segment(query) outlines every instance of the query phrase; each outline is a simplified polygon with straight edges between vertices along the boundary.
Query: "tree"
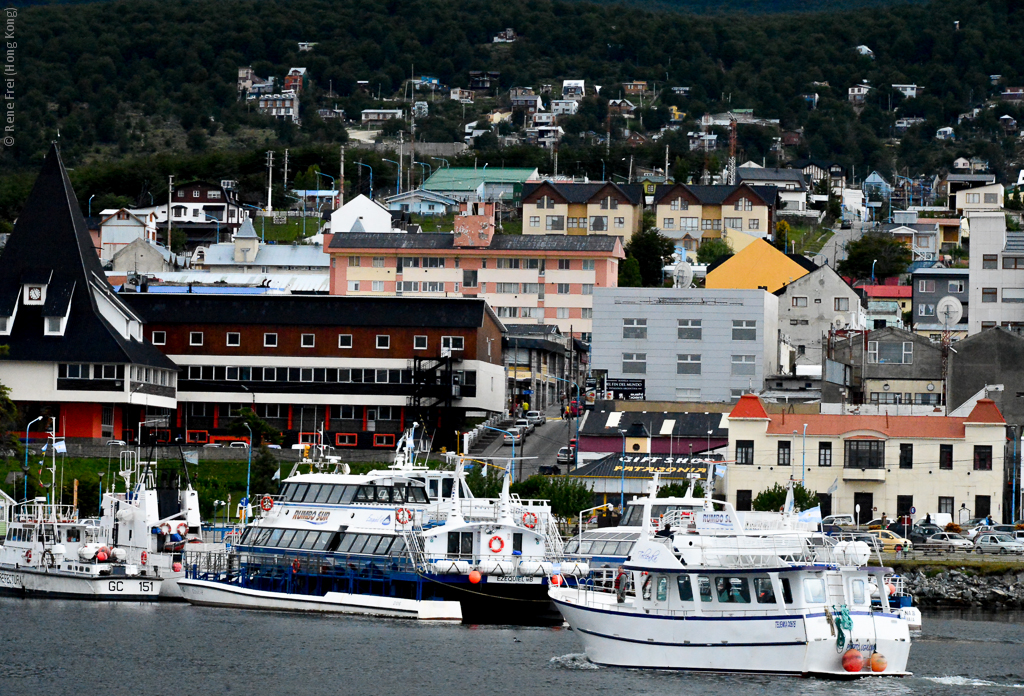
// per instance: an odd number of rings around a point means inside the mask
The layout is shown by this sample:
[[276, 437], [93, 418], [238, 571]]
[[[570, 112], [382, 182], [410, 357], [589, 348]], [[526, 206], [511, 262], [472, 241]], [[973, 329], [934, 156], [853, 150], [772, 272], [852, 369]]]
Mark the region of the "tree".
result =
[[712, 265], [720, 259], [733, 253], [727, 242], [721, 239], [712, 238], [702, 243], [698, 249], [697, 256], [697, 260], [699, 264], [708, 265]]
[[641, 278], [641, 282], [644, 287], [659, 287], [663, 285], [663, 267], [671, 261], [675, 248], [674, 242], [660, 233], [658, 229], [653, 226], [647, 227], [645, 218], [645, 225], [643, 230], [635, 234], [625, 248], [626, 254], [637, 261]]
[[581, 511], [592, 506], [594, 495], [588, 486], [580, 480], [564, 477], [543, 477], [547, 483], [544, 492], [551, 505], [552, 511], [556, 516], [566, 519], [577, 516]]
[[837, 267], [840, 274], [857, 279], [863, 279], [873, 276], [879, 280], [905, 273], [912, 259], [911, 250], [892, 237], [878, 230], [871, 230], [859, 239], [847, 243], [847, 258], [839, 262]]
[[263, 494], [276, 494], [278, 490], [280, 477], [275, 481], [275, 476], [279, 470], [280, 464], [271, 451], [265, 446], [261, 446], [254, 454], [251, 464], [251, 471], [249, 488], [253, 497]]
[[[659, 487], [657, 498], [678, 497], [684, 497], [688, 488], [688, 484], [670, 484]], [[704, 490], [701, 483], [697, 483], [694, 488], [693, 496], [699, 498], [704, 496]]]
[[298, 173], [293, 180], [293, 185], [295, 189], [302, 190], [312, 190], [319, 189], [318, 174], [321, 171], [319, 165], [311, 165], [304, 171]]
[[[753, 500], [752, 506], [755, 511], [780, 511], [784, 506], [787, 495], [787, 488], [777, 482], [770, 488], [760, 492]], [[803, 511], [819, 505], [818, 494], [813, 491], [809, 491], [797, 482], [794, 486], [794, 506], [797, 511]]]
[[[230, 433], [240, 435], [248, 435], [251, 428], [253, 439], [252, 446], [259, 446], [265, 442], [275, 444], [280, 444], [281, 437], [280, 432], [271, 426], [250, 408], [246, 407], [241, 409], [237, 418], [227, 426]], [[245, 428], [247, 423], [250, 428]]]
[[618, 284], [619, 287], [640, 287], [643, 285], [639, 262], [634, 257], [627, 257], [620, 265], [619, 271]]

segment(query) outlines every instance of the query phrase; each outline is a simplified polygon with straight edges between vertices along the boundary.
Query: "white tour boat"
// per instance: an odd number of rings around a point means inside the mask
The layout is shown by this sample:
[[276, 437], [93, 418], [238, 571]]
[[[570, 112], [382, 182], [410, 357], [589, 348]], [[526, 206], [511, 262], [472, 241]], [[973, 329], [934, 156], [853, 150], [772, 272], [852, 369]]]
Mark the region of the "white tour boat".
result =
[[657, 532], [651, 522], [653, 495], [644, 500], [643, 532], [612, 586], [551, 587], [549, 594], [584, 645], [589, 659], [598, 665], [714, 672], [766, 673], [841, 678], [876, 675], [905, 676], [910, 644], [908, 624], [882, 593], [880, 606], [872, 607], [871, 582], [883, 586], [891, 569], [867, 566], [869, 548], [861, 542], [833, 542], [826, 537], [782, 530], [754, 535], [745, 530], [732, 506], [705, 496], [703, 509], [688, 517], [663, 520], [672, 523], [673, 532]]

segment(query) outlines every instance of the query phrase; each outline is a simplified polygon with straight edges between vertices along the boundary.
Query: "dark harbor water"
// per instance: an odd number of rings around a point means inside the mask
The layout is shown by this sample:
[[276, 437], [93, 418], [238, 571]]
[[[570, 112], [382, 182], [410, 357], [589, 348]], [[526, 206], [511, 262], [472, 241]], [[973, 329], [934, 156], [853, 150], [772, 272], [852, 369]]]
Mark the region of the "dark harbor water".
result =
[[30, 695], [179, 696], [195, 694], [379, 694], [408, 696], [458, 694], [543, 694], [616, 694], [739, 696], [749, 694], [909, 694], [968, 695], [1024, 693], [1024, 613], [926, 613], [923, 633], [915, 636], [909, 667], [916, 675], [906, 679], [876, 678], [847, 683], [782, 678], [696, 675], [666, 672], [597, 668], [587, 662], [574, 635], [570, 630], [436, 625], [373, 619], [248, 612], [174, 605], [140, 605], [0, 599], [0, 614], [6, 639], [0, 663], [0, 696]]

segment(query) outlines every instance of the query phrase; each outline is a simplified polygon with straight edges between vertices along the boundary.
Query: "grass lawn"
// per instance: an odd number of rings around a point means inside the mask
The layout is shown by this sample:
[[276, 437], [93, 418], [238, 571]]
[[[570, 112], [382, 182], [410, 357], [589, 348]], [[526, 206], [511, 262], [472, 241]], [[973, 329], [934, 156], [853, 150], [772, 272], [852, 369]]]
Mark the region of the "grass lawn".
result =
[[795, 245], [795, 253], [811, 256], [819, 252], [834, 233], [833, 229], [816, 224], [810, 225], [791, 224], [791, 228], [787, 236], [788, 247], [787, 252], [792, 254], [792, 249]]
[[259, 218], [254, 221], [255, 232], [269, 242], [290, 243], [303, 238], [303, 220], [305, 220], [305, 237], [313, 236], [318, 232], [321, 220], [313, 215], [305, 218], [299, 217], [290, 217], [285, 224], [273, 224], [273, 218]]

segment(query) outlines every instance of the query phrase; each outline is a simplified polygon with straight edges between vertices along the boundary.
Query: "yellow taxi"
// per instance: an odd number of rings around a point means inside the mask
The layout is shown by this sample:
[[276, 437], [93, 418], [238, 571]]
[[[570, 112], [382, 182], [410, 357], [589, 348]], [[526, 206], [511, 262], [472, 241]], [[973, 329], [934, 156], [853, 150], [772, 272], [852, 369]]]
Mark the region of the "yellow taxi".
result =
[[912, 550], [912, 542], [908, 539], [902, 537], [888, 530], [868, 530], [868, 533], [878, 538], [884, 552], [895, 552], [897, 546], [900, 546], [902, 551], [906, 552]]

